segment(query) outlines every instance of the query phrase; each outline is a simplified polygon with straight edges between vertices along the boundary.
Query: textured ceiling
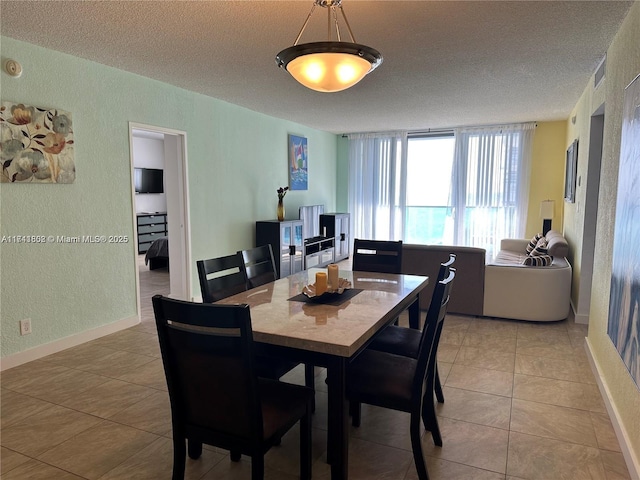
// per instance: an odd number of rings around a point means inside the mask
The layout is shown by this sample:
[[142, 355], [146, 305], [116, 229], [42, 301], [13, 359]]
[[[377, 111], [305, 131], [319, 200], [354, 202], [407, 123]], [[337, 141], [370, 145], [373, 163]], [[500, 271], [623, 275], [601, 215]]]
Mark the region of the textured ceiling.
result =
[[[355, 87], [332, 95], [305, 89], [275, 65], [274, 55], [292, 44], [311, 7], [313, 1], [1, 1], [0, 32], [4, 35], [155, 79], [273, 116], [334, 133], [397, 130], [422, 130], [455, 126], [567, 119], [633, 2], [603, 1], [375, 1], [343, 0], [343, 5], [357, 42], [376, 48], [384, 55], [384, 63]], [[326, 10], [317, 8], [300, 43], [326, 40]]]

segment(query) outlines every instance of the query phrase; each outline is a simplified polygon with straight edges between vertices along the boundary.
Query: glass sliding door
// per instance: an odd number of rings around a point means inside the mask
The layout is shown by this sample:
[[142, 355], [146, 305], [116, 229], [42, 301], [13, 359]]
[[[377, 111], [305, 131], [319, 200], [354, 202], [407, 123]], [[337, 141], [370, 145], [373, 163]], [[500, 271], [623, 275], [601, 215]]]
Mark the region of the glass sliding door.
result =
[[455, 140], [453, 133], [414, 137], [408, 137], [407, 167], [406, 212], [404, 242], [415, 244], [453, 244], [453, 224], [451, 198], [451, 179], [454, 155]]
[[425, 244], [463, 245], [484, 248], [490, 258], [497, 250], [502, 238], [523, 237], [527, 211], [532, 139], [535, 123], [496, 126], [472, 127], [421, 134], [350, 134], [349, 173], [349, 207], [353, 218], [353, 237], [383, 240], [402, 240], [406, 243]]

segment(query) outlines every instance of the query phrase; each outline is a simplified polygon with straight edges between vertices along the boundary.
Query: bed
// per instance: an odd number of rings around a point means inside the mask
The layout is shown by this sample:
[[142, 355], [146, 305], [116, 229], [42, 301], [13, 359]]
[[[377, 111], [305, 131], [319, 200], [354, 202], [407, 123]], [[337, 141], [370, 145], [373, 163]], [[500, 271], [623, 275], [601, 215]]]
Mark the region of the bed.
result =
[[145, 255], [145, 265], [149, 265], [149, 269], [153, 270], [161, 268], [168, 268], [169, 262], [168, 237], [164, 236], [155, 240], [150, 246]]

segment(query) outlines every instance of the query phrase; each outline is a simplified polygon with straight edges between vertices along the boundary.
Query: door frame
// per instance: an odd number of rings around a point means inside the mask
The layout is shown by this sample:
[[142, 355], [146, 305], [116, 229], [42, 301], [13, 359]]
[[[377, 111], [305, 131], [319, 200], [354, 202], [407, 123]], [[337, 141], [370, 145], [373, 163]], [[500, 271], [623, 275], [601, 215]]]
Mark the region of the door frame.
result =
[[137, 230], [135, 202], [133, 143], [134, 131], [142, 131], [160, 134], [164, 135], [165, 171], [165, 184], [167, 200], [168, 234], [170, 253], [169, 257], [170, 281], [170, 297], [185, 300], [191, 300], [191, 266], [190, 215], [188, 177], [187, 142], [187, 133], [183, 131], [134, 122], [129, 122], [129, 128], [132, 208], [132, 218], [134, 245], [134, 254], [136, 274], [137, 316], [141, 319], [139, 270], [137, 262]]
[[596, 231], [598, 212], [598, 206], [604, 137], [605, 107], [603, 103], [590, 117], [588, 164], [585, 180], [579, 177], [578, 182], [585, 181], [584, 215], [582, 229], [582, 242], [580, 267], [580, 281], [577, 301], [574, 306], [575, 323], [588, 324], [590, 315], [590, 306], [592, 289], [596, 240]]

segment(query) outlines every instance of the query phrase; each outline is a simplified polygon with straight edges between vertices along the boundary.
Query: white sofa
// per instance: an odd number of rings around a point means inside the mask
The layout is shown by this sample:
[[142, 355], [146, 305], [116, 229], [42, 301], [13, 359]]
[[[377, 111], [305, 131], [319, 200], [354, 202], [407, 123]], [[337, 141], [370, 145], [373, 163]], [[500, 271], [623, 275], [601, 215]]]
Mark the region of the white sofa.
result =
[[543, 267], [523, 265], [529, 240], [525, 239], [504, 239], [501, 243], [501, 251], [497, 254], [495, 259], [486, 265], [485, 270], [483, 316], [535, 321], [555, 321], [565, 319], [569, 315], [572, 274], [571, 266], [567, 260], [568, 248], [567, 242], [561, 234], [552, 230], [546, 234], [548, 252], [553, 258], [552, 265]]

